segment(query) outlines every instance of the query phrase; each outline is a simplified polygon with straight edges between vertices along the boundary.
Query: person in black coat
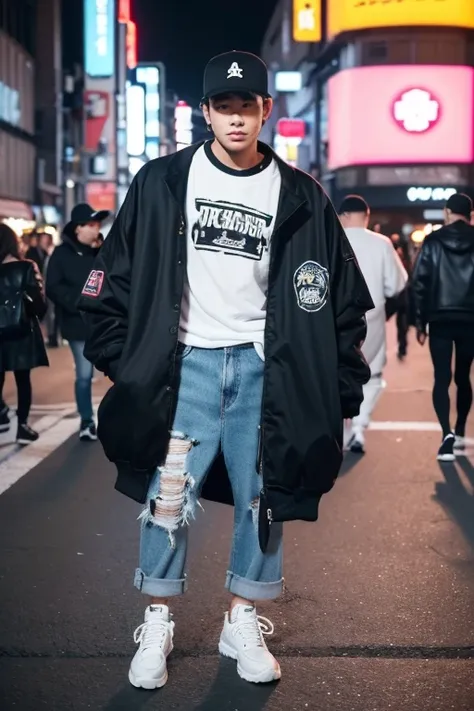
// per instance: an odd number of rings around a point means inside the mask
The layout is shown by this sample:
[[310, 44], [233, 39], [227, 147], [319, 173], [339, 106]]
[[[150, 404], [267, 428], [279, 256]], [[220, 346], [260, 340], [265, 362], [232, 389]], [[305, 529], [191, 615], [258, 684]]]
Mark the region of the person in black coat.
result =
[[54, 303], [62, 337], [68, 341], [74, 359], [76, 372], [75, 395], [79, 414], [81, 418], [80, 437], [81, 441], [97, 441], [96, 427], [94, 422], [92, 400], [92, 388], [93, 366], [84, 356], [83, 351], [86, 338], [86, 325], [76, 305], [93, 267], [94, 260], [99, 251], [98, 244], [101, 224], [109, 215], [108, 211], [94, 211], [92, 207], [86, 204], [80, 204], [72, 209], [70, 222], [64, 227], [62, 244], [56, 247], [49, 260], [46, 276], [46, 296]]
[[42, 279], [38, 268], [34, 262], [22, 259], [18, 238], [11, 228], [4, 224], [0, 224], [0, 432], [7, 432], [10, 427], [9, 410], [2, 397], [6, 372], [14, 372], [18, 394], [18, 418], [17, 443], [27, 444], [37, 440], [40, 435], [27, 425], [32, 396], [30, 373], [33, 368], [49, 365], [48, 359], [38, 319], [43, 317], [46, 311], [46, 304], [42, 286]]

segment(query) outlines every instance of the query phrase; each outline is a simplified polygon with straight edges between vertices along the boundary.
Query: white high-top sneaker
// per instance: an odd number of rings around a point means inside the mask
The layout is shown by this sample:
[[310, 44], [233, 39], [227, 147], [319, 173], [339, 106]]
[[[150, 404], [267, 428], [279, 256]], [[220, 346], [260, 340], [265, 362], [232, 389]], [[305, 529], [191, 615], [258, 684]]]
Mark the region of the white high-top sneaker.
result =
[[229, 613], [225, 614], [224, 626], [220, 637], [219, 648], [220, 653], [237, 661], [237, 669], [240, 677], [247, 681], [257, 683], [267, 683], [281, 678], [281, 672], [279, 664], [267, 648], [263, 635], [272, 635], [274, 630], [273, 624], [266, 618], [257, 616], [255, 608], [249, 605], [238, 604], [233, 609], [229, 619]]
[[166, 684], [168, 677], [166, 661], [173, 648], [174, 625], [168, 607], [164, 605], [150, 605], [145, 612], [145, 622], [136, 629], [134, 635], [134, 642], [140, 645], [130, 665], [129, 674], [129, 680], [132, 685], [139, 688], [150, 689], [160, 688]]

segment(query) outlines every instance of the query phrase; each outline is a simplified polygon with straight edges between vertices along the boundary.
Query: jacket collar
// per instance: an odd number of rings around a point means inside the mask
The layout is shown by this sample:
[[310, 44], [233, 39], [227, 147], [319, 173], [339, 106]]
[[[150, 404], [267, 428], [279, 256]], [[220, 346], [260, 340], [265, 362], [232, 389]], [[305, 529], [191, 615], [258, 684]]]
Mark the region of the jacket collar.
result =
[[[265, 144], [264, 150], [271, 153], [279, 168], [281, 176], [281, 186], [280, 197], [275, 227], [275, 231], [281, 229], [284, 223], [307, 204], [307, 200], [298, 193], [297, 180], [297, 172], [277, 155], [270, 146]], [[201, 141], [174, 154], [170, 161], [165, 177], [165, 182], [180, 207], [183, 216], [185, 213], [185, 205], [188, 178], [193, 156], [206, 141]]]

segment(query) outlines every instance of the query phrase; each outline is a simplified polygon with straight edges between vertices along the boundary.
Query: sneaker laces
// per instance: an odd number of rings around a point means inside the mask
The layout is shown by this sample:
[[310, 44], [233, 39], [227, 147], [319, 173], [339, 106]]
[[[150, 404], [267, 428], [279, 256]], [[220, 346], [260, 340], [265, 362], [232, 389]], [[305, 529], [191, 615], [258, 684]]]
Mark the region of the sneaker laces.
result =
[[272, 622], [263, 616], [257, 616], [252, 619], [238, 621], [233, 631], [233, 635], [240, 633], [245, 640], [246, 644], [250, 643], [258, 647], [267, 647], [263, 636], [271, 636], [274, 632], [274, 626]]
[[157, 645], [161, 647], [164, 645], [169, 628], [169, 623], [160, 617], [159, 619], [150, 619], [139, 626], [134, 633], [134, 640], [136, 644], [141, 644], [144, 649]]

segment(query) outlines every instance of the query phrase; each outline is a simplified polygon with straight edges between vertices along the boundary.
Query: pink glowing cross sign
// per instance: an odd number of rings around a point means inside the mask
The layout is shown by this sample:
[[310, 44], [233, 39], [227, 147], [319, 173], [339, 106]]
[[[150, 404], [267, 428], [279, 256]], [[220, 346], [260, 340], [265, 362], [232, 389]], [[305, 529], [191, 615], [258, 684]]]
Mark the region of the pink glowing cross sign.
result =
[[413, 88], [403, 92], [394, 102], [393, 107], [393, 115], [397, 123], [406, 131], [410, 133], [423, 133], [435, 126], [438, 121], [440, 114], [440, 106], [439, 102], [429, 91], [418, 88]]

